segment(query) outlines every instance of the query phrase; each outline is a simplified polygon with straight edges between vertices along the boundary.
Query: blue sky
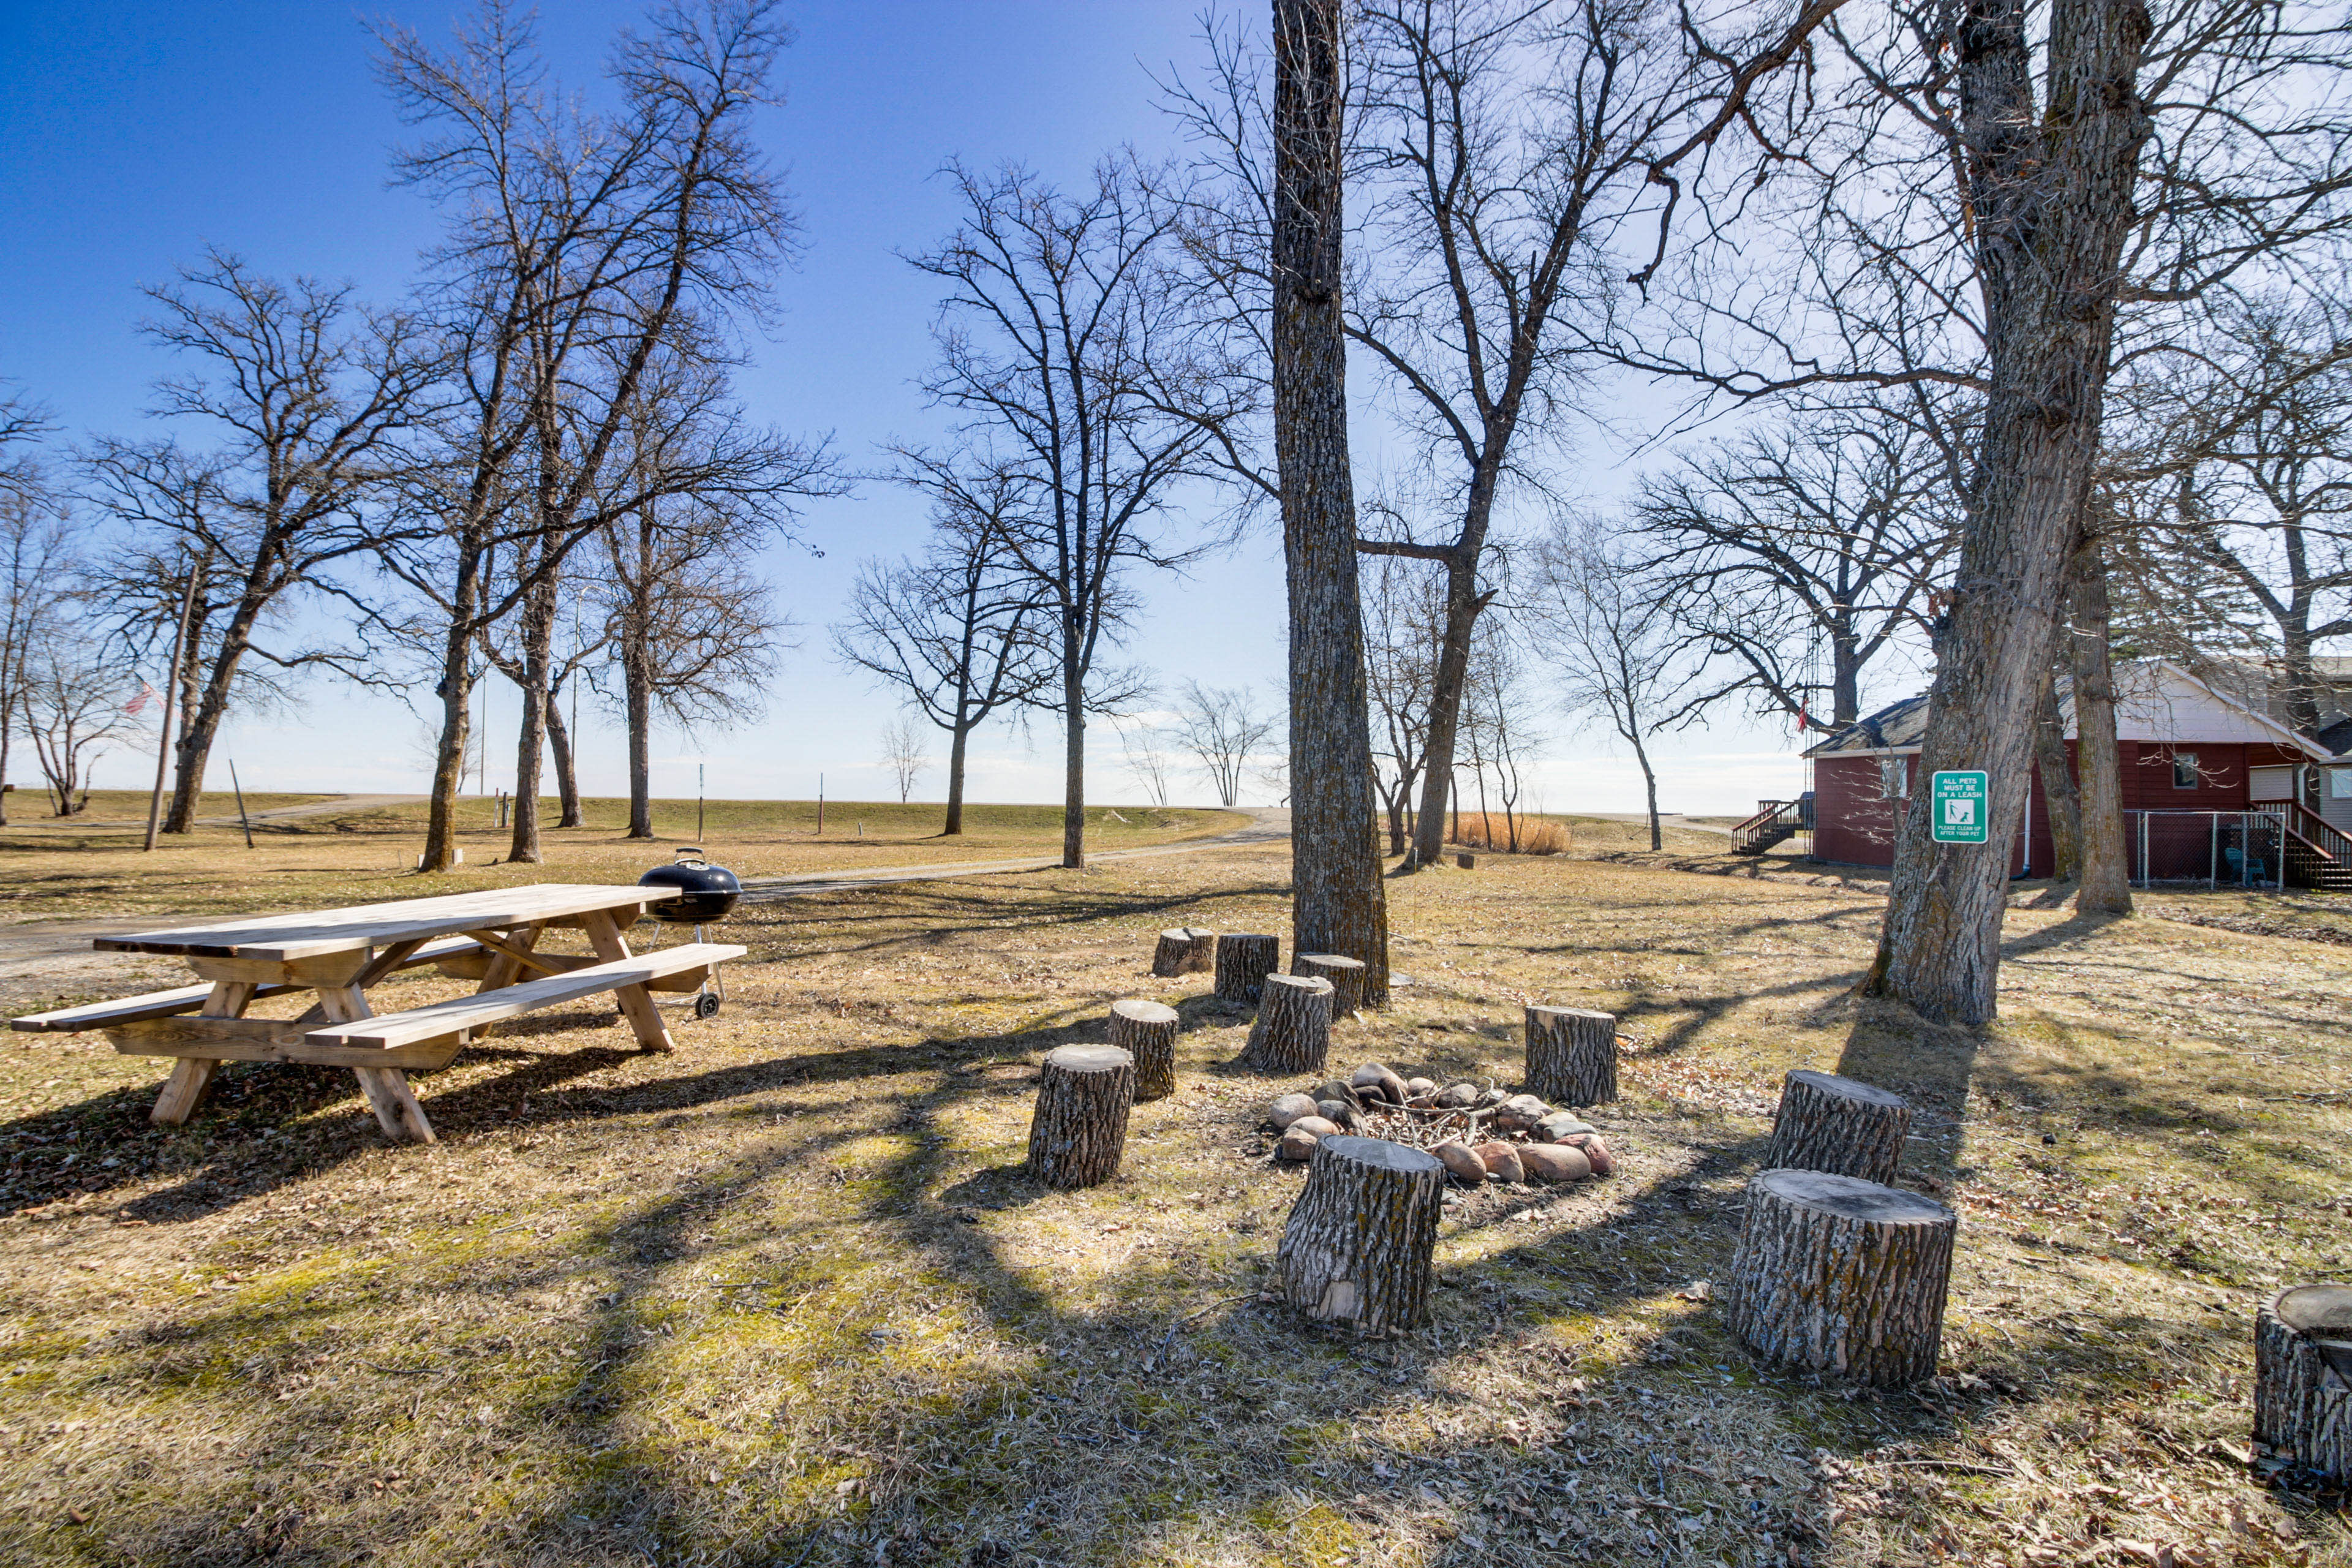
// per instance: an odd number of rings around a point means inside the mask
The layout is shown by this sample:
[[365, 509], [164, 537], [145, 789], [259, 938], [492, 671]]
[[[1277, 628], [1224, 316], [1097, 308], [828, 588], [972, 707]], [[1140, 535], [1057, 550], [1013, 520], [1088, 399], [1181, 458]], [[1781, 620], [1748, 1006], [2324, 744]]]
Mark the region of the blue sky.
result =
[[[139, 428], [148, 384], [168, 365], [136, 335], [140, 289], [212, 244], [241, 254], [265, 272], [352, 279], [365, 297], [389, 300], [407, 286], [435, 224], [417, 196], [386, 187], [387, 154], [404, 134], [372, 78], [366, 15], [385, 14], [434, 37], [457, 8], [393, 2], [377, 12], [330, 3], [13, 3], [0, 10], [0, 374], [48, 405], [71, 434]], [[853, 460], [870, 462], [877, 444], [938, 429], [912, 381], [927, 365], [933, 284], [898, 258], [935, 242], [955, 221], [941, 162], [1019, 159], [1057, 179], [1077, 179], [1105, 149], [1170, 144], [1147, 73], [1197, 58], [1193, 3], [1083, 5], [1032, 0], [874, 0], [794, 6], [799, 40], [781, 66], [787, 100], [761, 125], [804, 218], [804, 258], [778, 288], [779, 315], [740, 384], [760, 416], [794, 431], [830, 431]], [[730, 732], [658, 738], [656, 791], [689, 794], [697, 763], [708, 763], [712, 795], [759, 797], [812, 794], [820, 770], [836, 798], [883, 795], [876, 741], [891, 704], [830, 660], [823, 630], [857, 560], [916, 543], [921, 511], [909, 498], [872, 484], [807, 516], [808, 550], [778, 550], [768, 564], [803, 632], [760, 723]], [[1276, 542], [1261, 535], [1180, 581], [1145, 582], [1148, 612], [1129, 655], [1175, 678], [1273, 692], [1282, 668], [1282, 589]], [[240, 719], [226, 738], [249, 786], [288, 789], [422, 789], [426, 745], [423, 725], [396, 702], [323, 687], [295, 714]], [[1671, 810], [1727, 811], [1797, 786], [1786, 737], [1741, 726], [1677, 738], [1665, 747], [1664, 802]], [[1550, 810], [1639, 808], [1639, 773], [1600, 739], [1556, 722], [1541, 792]], [[1001, 731], [976, 748], [971, 782], [975, 799], [1057, 798], [1056, 735], [1039, 725], [1032, 741]], [[544, 7], [541, 30], [559, 72], [589, 88], [606, 41], [637, 6], [572, 0]], [[583, 779], [592, 794], [620, 792], [619, 737], [584, 710]], [[1107, 735], [1093, 765], [1100, 799], [1138, 798]], [[101, 784], [128, 785], [142, 770], [127, 752], [100, 765]], [[511, 738], [493, 741], [489, 782], [511, 781]], [[491, 724], [510, 735], [514, 694], [493, 685]]]

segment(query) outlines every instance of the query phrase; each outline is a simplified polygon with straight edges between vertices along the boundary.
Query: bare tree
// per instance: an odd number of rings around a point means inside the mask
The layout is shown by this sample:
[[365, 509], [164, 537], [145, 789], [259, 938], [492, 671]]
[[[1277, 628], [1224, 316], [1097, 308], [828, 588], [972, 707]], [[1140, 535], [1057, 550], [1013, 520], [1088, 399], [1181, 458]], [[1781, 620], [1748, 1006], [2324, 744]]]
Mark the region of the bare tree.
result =
[[1562, 713], [1601, 719], [1632, 751], [1643, 774], [1651, 849], [1662, 848], [1655, 773], [1649, 748], [1655, 736], [1692, 722], [1722, 691], [1703, 685], [1700, 668], [1660, 607], [1654, 589], [1641, 581], [1636, 562], [1591, 518], [1566, 517], [1557, 521], [1536, 551], [1534, 595], [1528, 613], [1530, 637], [1549, 666], [1554, 700]]
[[[925, 384], [934, 399], [961, 417], [955, 444], [944, 453], [903, 449], [902, 477], [954, 513], [992, 517], [1003, 550], [1045, 601], [1058, 681], [1054, 703], [1064, 729], [1064, 865], [1084, 865], [1086, 727], [1089, 713], [1114, 710], [1147, 683], [1098, 663], [1129, 611], [1126, 575], [1134, 565], [1180, 568], [1219, 542], [1176, 543], [1168, 516], [1181, 483], [1203, 470], [1204, 435], [1154, 397], [1183, 338], [1162, 267], [1171, 222], [1131, 164], [1108, 160], [1097, 167], [1090, 188], [1069, 195], [1019, 167], [983, 174], [955, 165], [948, 171], [967, 213], [955, 235], [913, 263], [950, 285], [936, 333], [940, 360]], [[1017, 504], [1001, 509], [989, 499], [1008, 494]]]
[[110, 747], [138, 734], [140, 727], [131, 708], [137, 690], [106, 662], [100, 642], [83, 626], [58, 618], [43, 627], [30, 648], [18, 697], [18, 711], [47, 784], [55, 816], [71, 816], [87, 808], [90, 769]]
[[1261, 750], [1275, 732], [1278, 721], [1259, 712], [1246, 689], [1207, 689], [1196, 681], [1187, 681], [1181, 693], [1176, 732], [1178, 743], [1196, 758], [1222, 806], [1231, 808], [1236, 805], [1244, 773], [1261, 761]]
[[908, 802], [919, 778], [930, 766], [920, 729], [912, 715], [902, 711], [884, 729], [880, 740], [882, 762], [890, 772], [903, 805]]
[[1144, 787], [1154, 805], [1163, 808], [1169, 806], [1171, 767], [1171, 757], [1161, 742], [1164, 738], [1158, 726], [1137, 722], [1118, 725], [1127, 768]]
[[929, 547], [919, 560], [863, 566], [848, 595], [848, 616], [833, 629], [837, 656], [904, 692], [929, 721], [950, 735], [944, 837], [961, 833], [969, 738], [977, 726], [1000, 710], [1033, 701], [1058, 678], [1057, 661], [1048, 637], [1049, 610], [1034, 576], [1021, 570], [1007, 548], [1003, 512], [1011, 494], [982, 485], [936, 515]]
[[117, 604], [148, 626], [123, 627], [138, 642], [145, 629], [173, 622], [178, 590], [169, 589], [169, 609], [143, 602], [155, 584], [141, 564], [159, 555], [208, 562], [202, 604], [192, 618], [187, 701], [174, 747], [174, 781], [163, 831], [188, 832], [212, 745], [255, 659], [286, 671], [332, 662], [330, 653], [273, 647], [258, 640], [275, 612], [318, 586], [326, 569], [380, 542], [379, 497], [388, 476], [405, 460], [399, 443], [421, 416], [436, 365], [433, 347], [410, 314], [359, 309], [345, 288], [299, 278], [289, 286], [254, 274], [238, 258], [213, 250], [172, 285], [146, 290], [160, 312], [142, 328], [149, 340], [195, 361], [188, 374], [159, 382], [154, 414], [198, 425], [218, 444], [193, 454], [172, 440], [100, 439], [81, 459], [88, 500], [134, 531]]
[[1433, 574], [1424, 563], [1391, 557], [1375, 558], [1370, 570], [1370, 591], [1365, 599], [1368, 690], [1377, 725], [1374, 783], [1387, 820], [1391, 855], [1404, 856], [1409, 848], [1415, 787], [1425, 763], [1430, 684], [1434, 675], [1443, 618], [1443, 599]]
[[[27, 694], [36, 679], [36, 654], [46, 647], [65, 605], [79, 564], [71, 544], [74, 533], [70, 514], [61, 499], [49, 489], [36, 464], [19, 459], [7, 484], [0, 486], [0, 781], [6, 777], [11, 759], [11, 744], [25, 713]], [[0, 794], [0, 826], [5, 826], [5, 794]]]
[[[767, 76], [789, 36], [771, 0], [718, 0], [657, 10], [615, 44], [609, 70], [619, 102], [602, 115], [547, 83], [529, 22], [503, 0], [489, 0], [446, 54], [401, 29], [383, 30], [382, 72], [404, 116], [433, 132], [401, 159], [401, 176], [436, 195], [451, 216], [437, 261], [440, 326], [449, 347], [451, 411], [437, 423], [430, 479], [413, 492], [414, 511], [434, 526], [425, 545], [383, 552], [391, 574], [433, 605], [441, 625], [433, 667], [442, 713], [424, 863], [434, 870], [453, 864], [452, 816], [467, 736], [474, 653], [482, 631], [526, 605], [580, 545], [653, 500], [772, 485], [767, 463], [657, 469], [653, 491], [619, 482], [611, 464], [650, 367], [663, 354], [716, 359], [719, 324], [751, 305], [790, 243], [792, 226], [773, 174], [752, 144], [751, 119], [770, 98]], [[527, 678], [520, 751], [536, 773], [549, 683], [536, 668]], [[534, 810], [529, 843], [519, 820], [519, 858], [536, 856]], [[522, 564], [494, 579], [501, 552]]]

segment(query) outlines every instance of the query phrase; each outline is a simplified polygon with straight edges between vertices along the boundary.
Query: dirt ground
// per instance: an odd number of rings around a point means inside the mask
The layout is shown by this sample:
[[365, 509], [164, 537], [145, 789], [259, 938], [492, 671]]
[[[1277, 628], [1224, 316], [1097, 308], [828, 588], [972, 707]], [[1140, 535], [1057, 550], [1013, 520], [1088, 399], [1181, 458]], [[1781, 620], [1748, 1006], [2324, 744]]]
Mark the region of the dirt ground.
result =
[[[1539, 1000], [1614, 1010], [1631, 1038], [1623, 1100], [1598, 1110], [1620, 1172], [1569, 1189], [1493, 1188], [1448, 1207], [1435, 1326], [1407, 1342], [1363, 1346], [1305, 1325], [1263, 1294], [1298, 1173], [1269, 1163], [1260, 1112], [1289, 1082], [1234, 1073], [1247, 1016], [1146, 967], [1158, 928], [1287, 929], [1281, 846], [815, 895], [742, 907], [726, 932], [752, 948], [715, 1020], [677, 1019], [676, 1055], [636, 1055], [606, 1007], [534, 1019], [416, 1082], [442, 1143], [386, 1146], [343, 1071], [236, 1066], [187, 1128], [145, 1125], [160, 1068], [83, 1037], [15, 1037], [0, 1057], [0, 1560], [46, 1563], [1440, 1564], [2352, 1564], [2339, 1500], [2274, 1486], [2246, 1450], [2252, 1304], [2279, 1282], [2352, 1271], [2346, 947], [2149, 918], [2101, 923], [2025, 907], [2011, 917], [2002, 1021], [1983, 1031], [1938, 1031], [1848, 994], [1874, 942], [1881, 893], [1864, 879], [1707, 858], [1696, 834], [1671, 869], [1580, 830], [1578, 858], [1491, 858], [1391, 882], [1397, 1003], [1336, 1029], [1332, 1062], [1518, 1081], [1520, 1006]], [[1714, 1300], [1783, 1070], [1828, 1067], [1904, 1090], [1921, 1112], [1905, 1181], [1957, 1205], [1963, 1220], [1940, 1378], [1922, 1390], [1874, 1395], [1755, 1363], [1722, 1331]], [[1121, 1177], [1089, 1192], [1047, 1194], [1019, 1173], [1037, 1058], [1056, 1043], [1097, 1038], [1109, 1000], [1162, 997], [1182, 1014], [1178, 1093], [1135, 1109]], [[389, 1000], [456, 994], [456, 982], [414, 978]]]

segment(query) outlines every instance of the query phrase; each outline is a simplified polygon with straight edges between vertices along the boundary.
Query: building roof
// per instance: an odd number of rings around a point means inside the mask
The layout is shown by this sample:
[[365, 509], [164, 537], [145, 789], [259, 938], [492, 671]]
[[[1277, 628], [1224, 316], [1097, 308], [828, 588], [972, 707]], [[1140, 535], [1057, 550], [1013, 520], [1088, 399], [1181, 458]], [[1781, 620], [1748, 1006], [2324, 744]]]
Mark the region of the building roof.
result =
[[[2118, 739], [2157, 743], [2269, 743], [2297, 749], [2316, 760], [2331, 760], [2342, 748], [2299, 737], [2292, 729], [2239, 698], [2218, 689], [2168, 659], [2150, 658], [2119, 661], [2115, 668]], [[1928, 695], [1922, 693], [1895, 702], [1836, 731], [1801, 754], [1807, 755], [1908, 753], [1921, 749], [1927, 723]], [[2060, 719], [2066, 735], [2074, 736], [2072, 693], [2063, 681], [2059, 688]]]

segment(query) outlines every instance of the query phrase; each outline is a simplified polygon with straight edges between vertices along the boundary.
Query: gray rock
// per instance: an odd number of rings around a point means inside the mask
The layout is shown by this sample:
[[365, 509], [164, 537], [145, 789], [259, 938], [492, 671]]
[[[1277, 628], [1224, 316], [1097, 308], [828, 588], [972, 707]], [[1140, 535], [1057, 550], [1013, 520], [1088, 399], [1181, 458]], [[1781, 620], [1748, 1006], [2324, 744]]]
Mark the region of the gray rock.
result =
[[1433, 1152], [1440, 1158], [1453, 1176], [1473, 1187], [1483, 1185], [1488, 1178], [1486, 1167], [1479, 1156], [1458, 1141], [1449, 1141], [1436, 1146]]
[[1269, 1108], [1268, 1119], [1277, 1129], [1286, 1129], [1300, 1118], [1318, 1114], [1318, 1106], [1315, 1097], [1301, 1093], [1288, 1093], [1275, 1100]]
[[1592, 1125], [1569, 1111], [1557, 1111], [1540, 1119], [1533, 1124], [1531, 1131], [1538, 1140], [1544, 1142], [1565, 1143], [1576, 1137], [1592, 1134], [1595, 1131]]
[[1318, 1138], [1336, 1135], [1341, 1131], [1336, 1123], [1319, 1115], [1311, 1115], [1300, 1118], [1290, 1124], [1288, 1131], [1303, 1131]]
[[1326, 1100], [1318, 1102], [1318, 1114], [1321, 1119], [1331, 1122], [1344, 1130], [1353, 1130], [1361, 1125], [1363, 1119], [1361, 1113], [1352, 1102], [1344, 1102], [1335, 1100]]
[[1554, 1142], [1526, 1145], [1517, 1151], [1528, 1179], [1540, 1182], [1554, 1183], [1580, 1180], [1595, 1173], [1584, 1152], [1574, 1148]]
[[1301, 1163], [1310, 1159], [1320, 1140], [1316, 1134], [1303, 1130], [1295, 1122], [1292, 1127], [1284, 1132], [1277, 1147], [1277, 1155], [1283, 1161], [1288, 1163]]
[[1416, 1077], [1406, 1080], [1408, 1099], [1418, 1099], [1433, 1095], [1439, 1087], [1433, 1080], [1426, 1078]]
[[1337, 1100], [1352, 1108], [1362, 1109], [1362, 1100], [1355, 1089], [1334, 1078], [1319, 1085], [1311, 1092], [1318, 1101]]
[[1407, 1098], [1404, 1080], [1385, 1065], [1375, 1063], [1360, 1067], [1352, 1074], [1349, 1081], [1360, 1098], [1378, 1098], [1392, 1104], [1401, 1104]]
[[1495, 1126], [1508, 1131], [1527, 1131], [1551, 1112], [1551, 1108], [1538, 1098], [1529, 1094], [1520, 1094], [1505, 1099], [1496, 1108]]
[[1498, 1087], [1486, 1089], [1479, 1096], [1476, 1104], [1479, 1109], [1484, 1109], [1499, 1106], [1511, 1097], [1507, 1091]]
[[1456, 1082], [1439, 1090], [1434, 1098], [1434, 1103], [1438, 1108], [1452, 1109], [1467, 1109], [1476, 1104], [1481, 1094], [1477, 1085], [1465, 1082]]
[[1497, 1181], [1516, 1184], [1525, 1180], [1525, 1172], [1517, 1147], [1508, 1142], [1489, 1142], [1478, 1145], [1473, 1152], [1483, 1163], [1490, 1177]]

